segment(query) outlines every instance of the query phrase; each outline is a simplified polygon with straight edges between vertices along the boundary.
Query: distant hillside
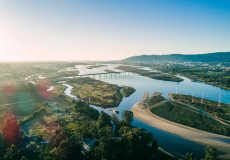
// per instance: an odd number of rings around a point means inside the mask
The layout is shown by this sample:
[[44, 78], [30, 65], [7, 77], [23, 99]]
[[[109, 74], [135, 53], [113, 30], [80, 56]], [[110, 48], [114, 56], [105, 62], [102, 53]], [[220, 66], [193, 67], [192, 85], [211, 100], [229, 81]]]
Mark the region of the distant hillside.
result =
[[199, 54], [191, 55], [179, 54], [161, 55], [145, 55], [129, 57], [129, 58], [123, 60], [123, 62], [161, 62], [223, 62], [230, 61], [230, 52], [219, 52], [215, 53]]

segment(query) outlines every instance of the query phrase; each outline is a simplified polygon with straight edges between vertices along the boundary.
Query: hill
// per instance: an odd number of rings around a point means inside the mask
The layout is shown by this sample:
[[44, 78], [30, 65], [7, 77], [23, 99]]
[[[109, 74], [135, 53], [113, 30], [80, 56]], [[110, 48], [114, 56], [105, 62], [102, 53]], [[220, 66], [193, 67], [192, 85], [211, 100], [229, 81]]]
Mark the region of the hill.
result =
[[129, 57], [129, 58], [122, 60], [124, 62], [223, 62], [230, 61], [230, 52], [217, 52], [215, 53], [197, 54], [191, 55], [179, 54], [161, 55], [145, 55]]

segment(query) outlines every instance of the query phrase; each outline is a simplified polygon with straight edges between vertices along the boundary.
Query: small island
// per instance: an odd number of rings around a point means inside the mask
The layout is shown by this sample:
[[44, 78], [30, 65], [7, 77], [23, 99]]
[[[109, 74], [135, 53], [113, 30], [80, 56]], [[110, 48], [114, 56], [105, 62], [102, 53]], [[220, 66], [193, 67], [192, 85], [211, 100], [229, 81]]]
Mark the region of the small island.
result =
[[91, 65], [86, 67], [87, 69], [91, 69], [103, 67], [109, 67], [106, 65]]
[[106, 71], [104, 72], [111, 73], [120, 73], [112, 70], [107, 69], [103, 71]]
[[70, 85], [74, 87], [71, 94], [75, 95], [86, 102], [95, 105], [105, 108], [113, 107], [117, 107], [120, 103], [123, 97], [127, 97], [131, 95], [135, 90], [134, 88], [126, 86], [122, 87], [113, 84], [109, 84], [105, 82], [93, 79], [94, 78], [84, 77], [80, 77], [78, 78], [70, 79], [66, 82]]
[[176, 75], [166, 74], [167, 73], [152, 72], [141, 69], [135, 67], [127, 66], [120, 66], [115, 69], [123, 70], [123, 71], [135, 73], [140, 75], [148, 77], [154, 79], [161, 80], [170, 81], [179, 82], [183, 81], [183, 79], [175, 76]]

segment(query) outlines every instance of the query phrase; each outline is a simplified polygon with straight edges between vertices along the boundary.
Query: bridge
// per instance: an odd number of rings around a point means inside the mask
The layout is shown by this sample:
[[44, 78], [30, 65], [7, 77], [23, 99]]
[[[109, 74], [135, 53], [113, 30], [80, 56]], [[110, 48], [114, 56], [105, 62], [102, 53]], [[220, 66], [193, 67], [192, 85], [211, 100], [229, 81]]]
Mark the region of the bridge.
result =
[[[114, 72], [110, 72], [96, 73], [82, 74], [76, 75], [76, 77], [79, 76], [85, 76], [100, 75], [115, 74], [129, 73], [127, 74], [131, 73], [129, 74], [138, 74], [131, 71], [116, 71]], [[155, 70], [145, 70], [143, 71], [156, 72], [156, 70]], [[147, 74], [140, 74], [143, 75], [149, 75]], [[66, 75], [65, 77], [67, 77]]]
[[[82, 77], [86, 76], [95, 78], [96, 76], [100, 76], [98, 77], [101, 78], [101, 76], [107, 77], [108, 74], [110, 78], [111, 77], [124, 76], [139, 75], [140, 75], [140, 74], [136, 73], [135, 73], [131, 71], [118, 71], [114, 72], [109, 72], [95, 73], [81, 74], [74, 76], [58, 76], [46, 77], [43, 79], [48, 79], [63, 78], [71, 78]], [[17, 81], [10, 81], [0, 82], [0, 86], [2, 86], [4, 84], [18, 82], [23, 82], [28, 80], [19, 80]], [[34, 78], [31, 80], [39, 80], [42, 78]], [[156, 70], [144, 70], [147, 71], [153, 72]], [[143, 77], [144, 76], [149, 74], [141, 74]]]
[[[156, 70], [146, 70], [144, 71], [149, 71], [150, 73], [141, 74], [130, 71], [123, 71], [109, 72], [97, 73], [81, 74], [75, 76], [71, 76], [74, 77], [87, 76], [91, 77], [91, 75], [94, 79], [96, 76], [100, 76], [98, 77], [101, 78], [101, 76], [107, 77], [108, 74], [110, 78], [111, 77], [124, 76], [139, 75], [144, 76], [154, 73], [152, 72], [156, 72]], [[68, 78], [67, 76], [66, 78]]]

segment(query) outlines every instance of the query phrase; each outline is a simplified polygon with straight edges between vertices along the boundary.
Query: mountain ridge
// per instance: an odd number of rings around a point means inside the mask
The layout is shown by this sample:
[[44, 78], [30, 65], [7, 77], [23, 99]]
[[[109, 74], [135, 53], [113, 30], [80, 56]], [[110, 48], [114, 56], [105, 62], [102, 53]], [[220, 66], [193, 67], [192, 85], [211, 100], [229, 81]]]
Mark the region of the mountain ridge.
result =
[[230, 61], [230, 51], [228, 52], [217, 52], [213, 53], [197, 54], [177, 54], [159, 55], [146, 55], [134, 56], [121, 60], [124, 62], [158, 62], [223, 62]]

